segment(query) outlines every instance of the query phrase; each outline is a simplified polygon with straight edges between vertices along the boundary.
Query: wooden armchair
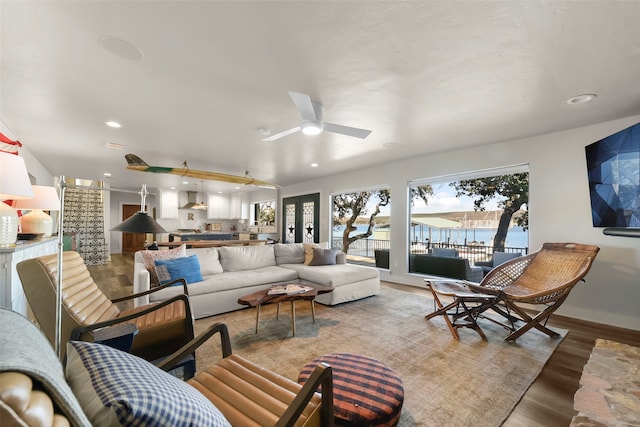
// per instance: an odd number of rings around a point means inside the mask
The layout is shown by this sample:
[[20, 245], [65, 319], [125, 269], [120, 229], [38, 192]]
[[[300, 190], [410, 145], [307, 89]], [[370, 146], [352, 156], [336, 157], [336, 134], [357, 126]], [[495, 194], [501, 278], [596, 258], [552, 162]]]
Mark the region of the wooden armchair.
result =
[[[545, 326], [549, 317], [564, 302], [575, 285], [586, 276], [599, 250], [597, 246], [572, 243], [545, 243], [539, 251], [506, 262], [491, 270], [478, 285], [470, 282], [456, 284], [432, 282], [429, 286], [437, 303], [439, 300], [438, 295], [452, 296], [453, 302], [445, 307], [441, 302], [437, 310], [426, 317], [431, 318], [438, 315], [444, 315], [450, 329], [457, 339], [457, 327], [466, 326], [474, 328], [484, 337], [476, 321], [486, 310], [492, 309], [507, 319], [511, 333], [504, 339], [510, 341], [515, 340], [530, 329], [534, 328], [554, 338], [560, 335]], [[532, 317], [521, 304], [527, 304], [545, 307]], [[459, 319], [464, 319], [465, 323], [456, 323]], [[450, 311], [455, 308], [455, 313]]]
[[[317, 366], [308, 380], [302, 385], [265, 369], [242, 357], [232, 353], [227, 327], [223, 324], [216, 324], [168, 358], [161, 366], [166, 369], [196, 348], [214, 334], [220, 334], [223, 357], [185, 383], [131, 355], [99, 344], [70, 342], [66, 367], [57, 359], [50, 344], [36, 326], [17, 313], [4, 309], [0, 309], [0, 384], [0, 425], [81, 426], [122, 424], [125, 417], [128, 425], [187, 425], [305, 427], [334, 427], [332, 369], [326, 363]], [[219, 411], [225, 419], [216, 418], [216, 422], [197, 422], [210, 413]], [[321, 385], [321, 394], [316, 391]]]
[[[163, 358], [177, 350], [194, 338], [194, 322], [189, 302], [186, 282], [181, 279], [142, 293], [112, 300], [108, 299], [93, 280], [83, 260], [77, 252], [67, 250], [63, 253], [62, 314], [62, 324], [60, 350], [63, 359], [67, 343], [74, 328], [83, 332], [79, 339], [86, 341], [93, 341], [93, 330], [123, 323], [131, 323], [136, 325], [138, 331], [133, 340], [131, 353], [150, 361]], [[57, 272], [57, 254], [26, 260], [18, 263], [17, 269], [26, 297], [35, 317], [49, 340], [54, 346], [55, 334]], [[177, 283], [182, 284], [185, 293], [161, 303], [144, 306], [125, 311], [121, 310], [114, 304], [154, 292]]]

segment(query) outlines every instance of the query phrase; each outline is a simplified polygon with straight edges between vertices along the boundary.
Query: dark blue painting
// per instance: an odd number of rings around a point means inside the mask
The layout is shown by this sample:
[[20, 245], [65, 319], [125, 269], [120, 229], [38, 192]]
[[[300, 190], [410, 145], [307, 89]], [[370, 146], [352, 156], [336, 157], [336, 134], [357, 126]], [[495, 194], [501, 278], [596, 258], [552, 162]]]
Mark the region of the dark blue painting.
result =
[[593, 227], [640, 227], [640, 122], [617, 133], [591, 144], [586, 147], [586, 155], [590, 192]]

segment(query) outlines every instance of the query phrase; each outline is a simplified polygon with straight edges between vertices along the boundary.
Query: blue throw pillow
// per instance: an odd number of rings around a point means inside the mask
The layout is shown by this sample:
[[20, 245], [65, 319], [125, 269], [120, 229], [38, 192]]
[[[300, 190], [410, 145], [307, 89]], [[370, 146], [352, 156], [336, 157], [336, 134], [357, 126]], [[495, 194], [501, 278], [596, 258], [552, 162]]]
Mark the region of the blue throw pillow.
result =
[[199, 282], [203, 280], [201, 273], [200, 265], [196, 255], [191, 255], [191, 256], [169, 260], [155, 260], [156, 271], [161, 285], [180, 278], [184, 278], [189, 283]]
[[67, 345], [67, 356], [66, 373], [67, 381], [93, 426], [162, 426], [195, 427], [205, 426], [218, 427], [232, 427], [222, 413], [205, 396], [192, 386], [159, 369], [150, 363], [135, 356], [104, 345], [85, 342], [70, 341]]

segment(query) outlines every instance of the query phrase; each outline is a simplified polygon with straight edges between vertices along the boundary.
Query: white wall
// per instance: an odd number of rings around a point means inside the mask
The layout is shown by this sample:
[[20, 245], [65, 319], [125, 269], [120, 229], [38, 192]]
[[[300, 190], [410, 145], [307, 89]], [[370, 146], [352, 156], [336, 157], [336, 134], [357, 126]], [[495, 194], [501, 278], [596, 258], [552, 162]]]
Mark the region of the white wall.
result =
[[528, 163], [530, 172], [530, 251], [536, 250], [545, 242], [572, 242], [598, 245], [601, 249], [585, 282], [578, 284], [558, 312], [563, 315], [632, 329], [640, 330], [640, 239], [625, 237], [604, 236], [601, 229], [592, 227], [585, 154], [585, 146], [640, 121], [640, 115], [628, 118], [561, 132], [514, 141], [430, 155], [399, 161], [285, 187], [280, 191], [282, 198], [321, 191], [321, 242], [330, 238], [330, 194], [353, 189], [390, 186], [392, 195], [391, 212], [392, 219], [390, 273], [381, 270], [382, 279], [424, 287], [422, 277], [408, 274], [407, 255], [408, 251], [407, 220], [408, 216], [407, 183], [412, 180]]

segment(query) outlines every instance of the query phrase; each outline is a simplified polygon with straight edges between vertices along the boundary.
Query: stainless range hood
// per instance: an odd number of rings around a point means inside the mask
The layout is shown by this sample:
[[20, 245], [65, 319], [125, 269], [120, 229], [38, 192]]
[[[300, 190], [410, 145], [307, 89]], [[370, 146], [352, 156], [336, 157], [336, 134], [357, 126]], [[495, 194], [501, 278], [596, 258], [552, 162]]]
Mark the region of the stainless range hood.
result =
[[197, 202], [197, 197], [198, 193], [195, 191], [187, 191], [187, 196], [188, 200], [186, 204], [179, 209], [183, 209], [206, 210], [207, 206], [204, 202], [200, 203]]

